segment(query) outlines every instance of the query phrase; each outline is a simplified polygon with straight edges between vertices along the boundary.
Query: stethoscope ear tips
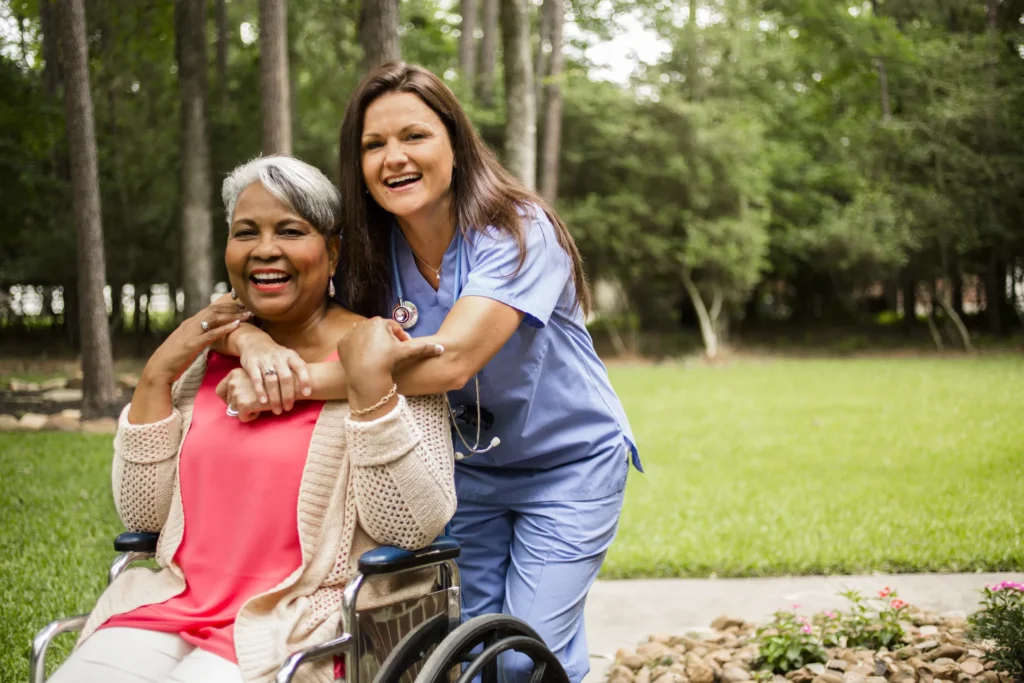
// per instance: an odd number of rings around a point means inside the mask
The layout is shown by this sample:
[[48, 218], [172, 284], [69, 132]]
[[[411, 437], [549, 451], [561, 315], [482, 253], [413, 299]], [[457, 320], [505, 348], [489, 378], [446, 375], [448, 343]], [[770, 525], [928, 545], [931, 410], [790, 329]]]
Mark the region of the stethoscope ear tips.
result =
[[501, 443], [500, 438], [496, 437], [493, 437], [490, 443], [490, 447], [493, 448], [497, 447]]

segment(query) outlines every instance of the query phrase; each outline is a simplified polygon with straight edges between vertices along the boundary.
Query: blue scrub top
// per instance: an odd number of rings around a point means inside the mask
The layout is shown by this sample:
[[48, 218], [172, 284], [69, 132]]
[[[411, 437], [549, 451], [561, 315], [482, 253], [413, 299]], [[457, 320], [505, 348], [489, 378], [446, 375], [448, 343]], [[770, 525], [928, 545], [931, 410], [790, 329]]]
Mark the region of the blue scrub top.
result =
[[[434, 335], [453, 306], [456, 259], [461, 252], [459, 297], [480, 296], [500, 301], [524, 313], [524, 321], [479, 375], [481, 407], [494, 415], [493, 427], [480, 433], [481, 448], [497, 435], [502, 443], [486, 454], [471, 455], [453, 430], [455, 450], [469, 456], [456, 463], [456, 485], [460, 499], [514, 504], [539, 501], [594, 500], [623, 489], [630, 461], [642, 471], [631, 428], [585, 326], [582, 312], [576, 305], [570, 258], [558, 243], [554, 226], [537, 206], [525, 233], [526, 261], [516, 274], [519, 252], [514, 238], [492, 228], [484, 232], [470, 229], [462, 239], [454, 237], [442, 260], [440, 287], [436, 292], [419, 272], [410, 247], [398, 229], [394, 227], [395, 250], [404, 298], [417, 305], [419, 320], [408, 332], [414, 336]], [[447, 394], [452, 407], [465, 404], [475, 420], [476, 389], [472, 380], [462, 389]], [[476, 428], [460, 420], [457, 424], [468, 444], [475, 444]]]

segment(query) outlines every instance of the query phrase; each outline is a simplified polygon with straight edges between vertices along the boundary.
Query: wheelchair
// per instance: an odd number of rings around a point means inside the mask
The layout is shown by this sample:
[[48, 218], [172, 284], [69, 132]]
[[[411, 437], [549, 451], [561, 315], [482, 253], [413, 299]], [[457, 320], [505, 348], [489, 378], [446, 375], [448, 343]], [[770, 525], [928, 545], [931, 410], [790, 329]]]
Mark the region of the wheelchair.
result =
[[[452, 537], [440, 536], [430, 545], [415, 552], [385, 545], [366, 552], [358, 560], [358, 572], [344, 589], [339, 635], [330, 641], [292, 653], [279, 667], [275, 683], [290, 683], [300, 666], [327, 658], [342, 657], [345, 683], [472, 683], [498, 683], [498, 656], [513, 650], [529, 657], [532, 667], [528, 683], [569, 683], [564, 669], [536, 632], [526, 623], [509, 615], [485, 614], [461, 623], [460, 576], [455, 561], [461, 549]], [[357, 598], [361, 587], [370, 578], [433, 569], [437, 574], [431, 593], [367, 610], [356, 610]], [[32, 642], [29, 683], [45, 683], [46, 652], [53, 639], [60, 634], [81, 631], [89, 615], [85, 614], [54, 621], [42, 629]], [[154, 533], [124, 532], [114, 540], [114, 550], [120, 553], [109, 570], [108, 585], [131, 564], [154, 557], [159, 534]]]

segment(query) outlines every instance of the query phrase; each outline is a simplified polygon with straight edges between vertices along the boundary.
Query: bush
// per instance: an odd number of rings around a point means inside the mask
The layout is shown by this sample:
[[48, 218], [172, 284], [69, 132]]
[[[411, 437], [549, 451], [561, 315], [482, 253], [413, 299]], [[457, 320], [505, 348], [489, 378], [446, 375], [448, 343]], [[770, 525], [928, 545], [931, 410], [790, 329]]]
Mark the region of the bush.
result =
[[1007, 673], [1015, 680], [1024, 681], [1024, 584], [1006, 581], [994, 586], [989, 586], [982, 590], [982, 609], [971, 616], [969, 620], [972, 636], [978, 640], [987, 641], [991, 646], [991, 650], [986, 653], [985, 659], [995, 663], [998, 669]]

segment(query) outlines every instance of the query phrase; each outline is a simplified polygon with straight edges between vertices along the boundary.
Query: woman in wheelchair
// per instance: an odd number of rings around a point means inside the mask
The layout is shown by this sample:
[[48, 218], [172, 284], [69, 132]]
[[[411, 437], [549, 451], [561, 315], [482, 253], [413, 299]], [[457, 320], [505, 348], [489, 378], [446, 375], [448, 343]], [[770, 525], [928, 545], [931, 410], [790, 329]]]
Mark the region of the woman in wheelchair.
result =
[[[333, 302], [330, 282], [338, 261], [340, 199], [334, 185], [316, 169], [291, 157], [266, 157], [239, 167], [224, 181], [222, 193], [230, 226], [224, 260], [237, 302], [212, 305], [183, 322], [148, 360], [131, 403], [122, 414], [114, 442], [113, 489], [116, 508], [127, 529], [160, 532], [156, 555], [160, 570], [134, 569], [122, 573], [100, 597], [71, 656], [50, 680], [54, 683], [233, 683], [271, 680], [289, 654], [337, 635], [343, 591], [362, 552], [382, 544], [412, 549], [425, 546], [441, 532], [455, 510], [452, 444], [442, 396], [407, 398], [398, 394], [392, 376], [397, 364], [443, 352], [435, 344], [410, 340], [393, 321], [365, 320]], [[278, 343], [295, 351], [307, 362], [332, 361], [342, 364], [349, 382], [347, 401], [304, 401], [282, 414], [239, 414], [232, 408], [249, 398], [235, 394], [247, 385], [230, 380], [238, 361], [208, 349], [250, 316]], [[329, 681], [335, 677], [330, 658], [302, 669], [296, 680]], [[390, 598], [416, 587], [389, 585]], [[264, 367], [268, 378], [285, 369]]]

